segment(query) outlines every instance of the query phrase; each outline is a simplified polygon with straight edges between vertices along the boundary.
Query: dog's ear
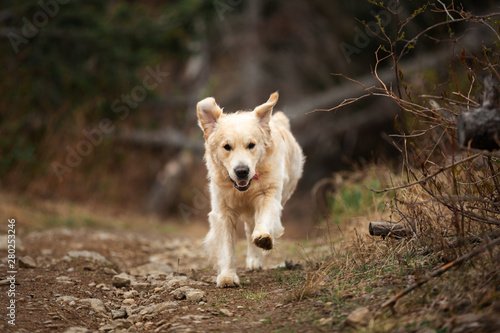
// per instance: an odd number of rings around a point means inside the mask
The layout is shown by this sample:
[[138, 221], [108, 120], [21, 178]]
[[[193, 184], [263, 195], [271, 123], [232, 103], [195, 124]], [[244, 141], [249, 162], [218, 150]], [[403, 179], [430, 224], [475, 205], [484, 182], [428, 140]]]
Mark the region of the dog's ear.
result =
[[197, 104], [197, 114], [199, 122], [198, 123], [200, 127], [204, 133], [204, 138], [206, 139], [214, 132], [217, 120], [222, 115], [222, 110], [216, 103], [214, 98], [210, 97], [204, 99]]
[[279, 96], [278, 92], [273, 92], [275, 93], [271, 94], [267, 102], [255, 108], [254, 111], [255, 114], [258, 119], [259, 123], [261, 127], [268, 131], [270, 130], [269, 124], [271, 117], [272, 112], [274, 107], [278, 100]]

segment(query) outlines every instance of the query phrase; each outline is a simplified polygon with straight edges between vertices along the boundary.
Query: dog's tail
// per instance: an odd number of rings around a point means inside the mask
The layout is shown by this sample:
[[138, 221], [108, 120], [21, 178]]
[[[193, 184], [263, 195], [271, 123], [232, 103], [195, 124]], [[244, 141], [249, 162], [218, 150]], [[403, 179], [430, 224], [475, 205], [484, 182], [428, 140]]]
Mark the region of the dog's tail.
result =
[[273, 122], [279, 126], [280, 126], [287, 129], [288, 130], [290, 130], [290, 123], [288, 118], [283, 112], [279, 111], [275, 113], [274, 114], [272, 117]]

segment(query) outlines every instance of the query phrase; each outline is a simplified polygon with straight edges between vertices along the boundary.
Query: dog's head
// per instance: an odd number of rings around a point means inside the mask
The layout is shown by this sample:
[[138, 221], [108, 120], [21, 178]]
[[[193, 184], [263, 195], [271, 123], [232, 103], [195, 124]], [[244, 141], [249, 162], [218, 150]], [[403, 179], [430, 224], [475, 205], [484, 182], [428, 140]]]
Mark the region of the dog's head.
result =
[[199, 121], [199, 125], [203, 131], [206, 142], [207, 152], [220, 167], [224, 167], [230, 180], [239, 191], [245, 191], [250, 187], [252, 179], [258, 179], [256, 168], [268, 149], [270, 140], [270, 121], [273, 108], [280, 96], [276, 92], [271, 95], [267, 102], [257, 107], [252, 112], [239, 112], [232, 114], [225, 114], [212, 97], [204, 99], [197, 104], [197, 113]]

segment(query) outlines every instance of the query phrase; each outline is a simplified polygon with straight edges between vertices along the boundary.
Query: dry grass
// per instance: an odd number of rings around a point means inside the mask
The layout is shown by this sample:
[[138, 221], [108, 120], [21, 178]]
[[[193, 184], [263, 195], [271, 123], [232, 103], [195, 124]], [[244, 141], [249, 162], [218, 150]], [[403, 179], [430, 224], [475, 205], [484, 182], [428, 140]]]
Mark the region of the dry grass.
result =
[[[468, 262], [437, 277], [398, 300], [390, 312], [380, 310], [383, 302], [414, 283], [420, 281], [435, 269], [469, 251], [486, 240], [480, 236], [499, 229], [465, 217], [463, 221], [464, 228], [454, 222], [457, 215], [444, 200], [457, 200], [456, 196], [444, 195], [453, 185], [448, 183], [453, 179], [452, 175], [444, 173], [427, 183], [403, 188], [395, 192], [376, 196], [370, 196], [371, 200], [359, 199], [365, 204], [359, 210], [364, 216], [357, 216], [349, 207], [342, 213], [340, 219], [325, 220], [325, 242], [331, 250], [328, 256], [307, 257], [308, 269], [301, 287], [293, 294], [291, 301], [299, 301], [308, 298], [317, 298], [333, 304], [334, 324], [342, 325], [347, 315], [357, 307], [366, 306], [379, 315], [365, 330], [369, 332], [379, 332], [392, 331], [397, 328], [405, 328], [403, 332], [426, 328], [446, 331], [453, 327], [455, 318], [460, 315], [474, 312], [483, 313], [485, 322], [490, 314], [500, 309], [500, 275], [497, 268], [500, 260], [500, 252], [498, 248], [486, 251]], [[383, 220], [401, 223], [413, 232], [408, 238], [398, 240], [391, 238], [385, 240], [368, 235], [368, 222]], [[363, 177], [356, 175], [345, 177], [341, 187], [345, 190], [333, 194], [333, 201], [344, 203], [356, 189], [372, 187], [376, 175], [381, 175], [380, 171], [372, 173], [365, 171]], [[388, 176], [376, 180], [381, 184], [388, 180], [391, 186], [408, 182], [405, 174]], [[477, 205], [486, 209], [487, 200], [463, 204], [460, 209], [480, 210]], [[470, 166], [462, 165], [452, 171], [462, 176]], [[433, 186], [439, 183], [440, 197], [423, 186]], [[462, 178], [455, 175], [456, 182], [460, 182]]]
[[[408, 50], [396, 48], [399, 36], [394, 40], [382, 30], [380, 36], [387, 44], [378, 50], [387, 54], [381, 56], [378, 51], [374, 75], [378, 82], [377, 86], [365, 87], [366, 94], [358, 98], [348, 99], [331, 111], [370, 96], [379, 96], [393, 100], [402, 109], [398, 119], [400, 134], [388, 138], [401, 153], [400, 171], [387, 177], [381, 184], [375, 192], [386, 195], [384, 199], [389, 210], [380, 215], [381, 204], [367, 206], [371, 212], [358, 208], [365, 216], [375, 216], [374, 221], [380, 221], [380, 216], [386, 221], [402, 224], [409, 232], [407, 238], [382, 240], [370, 237], [358, 229], [354, 232], [346, 230], [329, 258], [323, 260], [319, 267], [312, 269], [297, 296], [324, 297], [339, 305], [337, 319], [345, 316], [350, 308], [368, 306], [378, 316], [364, 329], [368, 332], [397, 331], [418, 331], [430, 328], [439, 331], [470, 331], [467, 325], [476, 327], [476, 331], [493, 331], [500, 328], [500, 324], [494, 315], [500, 311], [500, 249], [487, 244], [497, 244], [500, 234], [500, 158], [497, 152], [478, 151], [457, 146], [457, 117], [463, 109], [481, 105], [481, 100], [472, 100], [482, 94], [481, 76], [490, 75], [499, 79], [499, 50], [485, 48], [476, 56], [464, 49], [458, 60], [452, 58], [447, 82], [441, 84], [437, 82], [423, 83], [399, 71], [398, 63]], [[397, 81], [394, 87], [383, 82], [377, 75], [377, 68], [386, 60], [392, 60]], [[458, 15], [467, 23], [474, 22], [463, 9], [445, 8], [436, 5], [432, 12]], [[344, 219], [353, 213], [342, 204], [339, 210], [332, 209], [332, 213], [341, 215], [342, 225], [354, 218]], [[410, 40], [416, 43], [422, 34], [429, 34], [443, 22], [430, 27]], [[450, 25], [451, 42], [454, 48], [462, 48]], [[477, 316], [469, 323], [463, 321], [462, 314]], [[481, 21], [490, 28], [499, 22]], [[413, 85], [431, 91], [412, 91]], [[348, 182], [337, 188], [352, 188], [352, 184]], [[404, 29], [405, 22], [397, 21], [398, 29]], [[383, 302], [398, 293], [393, 302]], [[365, 177], [363, 182], [370, 184], [370, 177]]]
[[118, 211], [114, 208], [106, 205], [86, 204], [76, 204], [70, 201], [33, 199], [29, 196], [20, 196], [0, 191], [0, 213], [7, 218], [16, 218], [18, 230], [21, 236], [33, 231], [38, 231], [53, 228], [90, 228], [114, 230], [128, 230], [149, 231], [153, 233], [174, 234], [185, 233], [200, 236], [207, 230], [198, 223], [182, 224], [177, 220], [172, 220], [161, 219], [153, 215], [144, 215], [122, 211]]

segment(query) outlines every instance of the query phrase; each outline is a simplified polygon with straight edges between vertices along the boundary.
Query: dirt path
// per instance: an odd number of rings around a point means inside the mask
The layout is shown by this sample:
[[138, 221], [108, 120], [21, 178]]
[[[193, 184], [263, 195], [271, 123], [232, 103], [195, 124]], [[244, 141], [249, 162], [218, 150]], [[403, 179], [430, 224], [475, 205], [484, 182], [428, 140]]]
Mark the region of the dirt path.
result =
[[[215, 273], [206, 261], [200, 237], [192, 238], [180, 236], [170, 237], [157, 234], [138, 233], [134, 231], [107, 232], [84, 229], [51, 229], [41, 232], [33, 232], [21, 238], [22, 244], [17, 243], [17, 257], [20, 261], [16, 280], [15, 327], [9, 324], [5, 312], [9, 299], [5, 296], [10, 287], [10, 282], [3, 280], [0, 288], [2, 293], [1, 304], [3, 316], [0, 325], [0, 332], [193, 332], [216, 331], [226, 332], [285, 331], [315, 332], [331, 330], [330, 303], [319, 300], [293, 301], [306, 274], [301, 267], [289, 263], [289, 267], [273, 268], [288, 259], [296, 263], [304, 258], [303, 251], [291, 240], [281, 242], [277, 251], [271, 251], [265, 258], [266, 270], [251, 272], [244, 272], [245, 245], [242, 239], [237, 244], [238, 266], [242, 287], [232, 289], [219, 289], [215, 287]], [[2, 263], [5, 272], [6, 266], [5, 259]]]

